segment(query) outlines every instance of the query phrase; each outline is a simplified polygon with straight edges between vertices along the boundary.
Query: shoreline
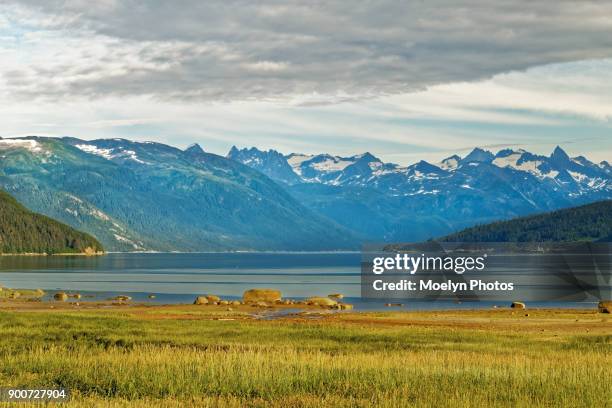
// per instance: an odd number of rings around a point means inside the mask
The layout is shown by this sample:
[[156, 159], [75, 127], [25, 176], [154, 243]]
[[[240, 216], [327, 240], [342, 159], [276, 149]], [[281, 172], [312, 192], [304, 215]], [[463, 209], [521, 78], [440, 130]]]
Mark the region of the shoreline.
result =
[[60, 256], [81, 256], [86, 257], [103, 256], [109, 253], [105, 252], [98, 252], [96, 253], [54, 253], [50, 254], [46, 253], [0, 253], [0, 257], [39, 257]]
[[612, 315], [598, 312], [597, 308], [587, 309], [543, 308], [517, 309], [508, 308], [490, 309], [444, 310], [424, 310], [392, 309], [384, 311], [331, 310], [309, 305], [276, 305], [272, 307], [261, 307], [245, 304], [233, 307], [222, 305], [166, 304], [153, 304], [125, 302], [108, 300], [87, 300], [76, 302], [46, 301], [34, 301], [23, 299], [10, 300], [2, 299], [0, 303], [0, 313], [28, 313], [58, 315], [96, 316], [100, 315], [119, 316], [126, 316], [139, 320], [188, 321], [239, 321], [270, 324], [274, 322], [296, 323], [338, 326], [351, 325], [374, 327], [433, 328], [452, 330], [461, 330], [465, 329], [496, 332], [508, 330], [526, 332], [562, 331], [582, 329], [591, 334], [604, 333], [612, 334]]
[[[295, 311], [295, 313], [346, 314], [362, 315], [373, 314], [387, 315], [411, 313], [467, 314], [508, 313], [515, 314], [548, 311], [558, 313], [594, 313], [606, 318], [609, 314], [598, 312], [598, 302], [583, 302], [584, 307], [577, 307], [573, 305], [566, 307], [542, 305], [533, 306], [529, 304], [524, 308], [511, 308], [512, 305], [458, 308], [449, 308], [442, 305], [438, 308], [424, 308], [413, 307], [409, 304], [387, 306], [383, 309], [353, 309], [352, 303], [350, 309], [344, 309], [315, 304], [309, 304], [300, 299], [294, 299], [294, 303], [289, 304], [279, 303], [271, 303], [263, 305], [259, 302], [232, 304], [233, 299], [227, 298], [222, 304], [207, 304], [201, 305], [190, 303], [165, 303], [152, 298], [148, 301], [132, 299], [129, 292], [110, 298], [98, 298], [86, 292], [72, 291], [50, 291], [46, 292], [41, 289], [12, 289], [0, 287], [0, 310], [16, 310], [20, 311], [35, 310], [129, 310], [136, 309], [161, 310], [184, 309], [202, 312], [215, 312], [224, 311], [248, 312], [255, 315], [264, 312], [281, 315], [288, 311]], [[67, 297], [61, 300], [43, 297], [58, 293], [65, 293]], [[23, 293], [19, 296], [14, 298], [6, 293], [10, 291]], [[199, 296], [194, 295], [194, 299]]]
[[261, 310], [280, 311], [288, 309], [320, 310], [333, 312], [350, 310], [355, 313], [364, 313], [425, 312], [509, 310], [598, 310], [600, 302], [610, 303], [608, 300], [593, 300], [578, 302], [531, 302], [509, 301], [458, 301], [448, 300], [433, 302], [404, 300], [400, 303], [391, 303], [378, 299], [364, 299], [359, 297], [326, 295], [302, 296], [284, 296], [277, 300], [260, 301], [250, 300], [245, 302], [242, 295], [211, 294], [211, 292], [189, 293], [167, 293], [151, 291], [103, 291], [53, 288], [49, 289], [35, 288], [5, 287], [0, 283], [0, 310], [5, 303], [21, 304], [55, 306], [64, 304], [81, 306], [89, 308], [115, 306], [171, 307], [192, 306], [198, 299], [210, 297], [216, 298], [199, 307], [212, 307], [218, 305], [222, 307], [246, 307], [250, 310]]

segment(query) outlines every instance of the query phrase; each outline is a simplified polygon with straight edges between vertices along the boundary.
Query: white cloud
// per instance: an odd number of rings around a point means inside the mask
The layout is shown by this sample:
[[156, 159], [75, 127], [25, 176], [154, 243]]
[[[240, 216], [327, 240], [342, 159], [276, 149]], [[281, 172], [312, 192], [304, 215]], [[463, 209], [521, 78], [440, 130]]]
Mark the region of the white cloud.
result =
[[283, 71], [289, 68], [289, 64], [283, 62], [263, 61], [258, 61], [258, 62], [246, 64], [246, 68], [250, 70], [256, 71], [269, 72], [278, 72]]
[[[123, 136], [143, 140], [155, 139], [175, 144], [199, 143], [220, 154], [233, 144], [315, 153], [352, 154], [366, 149], [402, 164], [423, 158], [436, 160], [459, 149], [488, 144], [529, 144], [544, 153], [552, 143], [592, 138], [578, 153], [592, 153], [594, 158], [607, 159], [612, 155], [611, 141], [600, 136], [612, 117], [612, 60], [596, 60], [612, 56], [610, 47], [612, 4], [600, 2], [545, 2], [520, 4], [478, 1], [440, 3], [416, 2], [298, 2], [184, 1], [179, 8], [172, 2], [152, 1], [136, 3], [119, 0], [98, 1], [27, 0], [3, 2], [0, 6], [0, 127], [1, 135], [42, 134], [67, 135], [86, 138]], [[543, 129], [560, 131], [555, 141], [539, 133]]]
[[[0, 121], [5, 135], [38, 134], [70, 135], [84, 138], [109, 137], [125, 137], [143, 140], [161, 140], [177, 146], [199, 141], [208, 150], [222, 154], [233, 144], [277, 149], [286, 152], [316, 153], [326, 151], [337, 154], [352, 154], [368, 150], [386, 159], [405, 164], [424, 158], [434, 161], [477, 145], [518, 145], [540, 153], [548, 153], [555, 144], [562, 144], [575, 154], [585, 154], [594, 159], [601, 160], [612, 158], [612, 138], [584, 131], [568, 134], [565, 128], [593, 126], [600, 130], [611, 128], [608, 118], [612, 117], [612, 59], [547, 66], [520, 72], [499, 75], [481, 82], [438, 85], [421, 92], [385, 96], [336, 104], [310, 105], [306, 102], [312, 95], [296, 96], [290, 104], [267, 101], [238, 101], [219, 103], [151, 99], [147, 96], [103, 97], [85, 103], [78, 98], [56, 103], [47, 102], [14, 104], [7, 100], [0, 110]], [[558, 138], [542, 137], [541, 130], [559, 132]]]
[[264, 99], [285, 101], [298, 95], [315, 94], [322, 96], [317, 102], [335, 102], [410, 92], [439, 84], [478, 80], [500, 73], [546, 64], [612, 56], [608, 39], [612, 34], [612, 4], [598, 1], [580, 3], [559, 1], [506, 3], [473, 0], [441, 2], [359, 2], [347, 1], [309, 2], [291, 1], [281, 4], [273, 1], [255, 2], [216, 0], [206, 2], [187, 0], [179, 4], [158, 0], [135, 2], [124, 0], [91, 1], [39, 0], [7, 1], [0, 6], [2, 31], [12, 34], [17, 45], [1, 43], [2, 64], [0, 71], [4, 90], [15, 98], [63, 98], [69, 96], [96, 98], [102, 95], [149, 95], [162, 99], [221, 101]]

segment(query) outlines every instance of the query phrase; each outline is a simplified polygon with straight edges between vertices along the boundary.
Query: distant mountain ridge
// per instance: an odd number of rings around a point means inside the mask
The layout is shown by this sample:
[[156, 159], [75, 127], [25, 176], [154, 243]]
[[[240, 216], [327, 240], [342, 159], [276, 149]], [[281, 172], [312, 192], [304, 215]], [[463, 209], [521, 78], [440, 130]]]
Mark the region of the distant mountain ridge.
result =
[[28, 137], [13, 139], [0, 139], [0, 187], [11, 193], [27, 207], [94, 235], [111, 251], [212, 251], [253, 250], [318, 250], [356, 248], [357, 242], [352, 232], [305, 207], [268, 177], [240, 163], [206, 152], [199, 145], [183, 150], [156, 142], [135, 142], [123, 139], [104, 139], [88, 141], [75, 138]]
[[[495, 153], [476, 147], [464, 159], [457, 155], [450, 156], [438, 163], [431, 164], [422, 160], [415, 164], [403, 167], [393, 163], [385, 163], [368, 152], [350, 157], [333, 156], [328, 154], [308, 155], [296, 153], [284, 155], [274, 150], [262, 151], [256, 148], [242, 149], [233, 146], [226, 157], [257, 169], [273, 179], [286, 184], [309, 183], [317, 183], [331, 185], [369, 185], [384, 184], [385, 179], [401, 174], [408, 180], [410, 176], [433, 175], [448, 175], [459, 167], [480, 164], [488, 164], [501, 168], [505, 168], [528, 173], [541, 179], [547, 178], [561, 180], [569, 177], [579, 184], [589, 181], [591, 189], [611, 189], [612, 168], [606, 160], [598, 164], [591, 162], [583, 156], [571, 158], [558, 145], [549, 157], [530, 153], [522, 149], [504, 149]], [[281, 177], [277, 171], [278, 167], [283, 169]]]
[[145, 251], [326, 250], [357, 249], [362, 242], [398, 242], [421, 241], [479, 224], [594, 202], [612, 198], [610, 178], [612, 170], [607, 162], [596, 164], [583, 157], [570, 158], [558, 147], [549, 158], [520, 150], [502, 150], [496, 153], [476, 149], [464, 158], [455, 155], [435, 164], [422, 161], [406, 167], [383, 162], [369, 152], [347, 158], [325, 154], [313, 156], [233, 148], [225, 158], [208, 152], [197, 144], [183, 150], [160, 143], [112, 139], [86, 140], [71, 138], [26, 137], [0, 140], [0, 186], [29, 208], [94, 235], [109, 251]]
[[582, 206], [569, 208], [561, 210], [482, 225], [475, 226], [438, 239], [443, 242], [562, 242], [585, 241], [599, 241], [612, 242], [612, 199]]
[[[382, 161], [370, 153], [347, 157], [334, 156], [327, 154], [311, 155], [295, 154], [283, 155], [274, 151], [262, 152], [254, 148], [241, 150], [233, 147], [227, 157], [249, 165], [257, 164], [257, 169], [280, 183], [303, 204], [374, 241], [418, 241], [446, 234], [476, 224], [558, 209], [612, 198], [612, 169], [608, 162], [594, 163], [581, 156], [571, 158], [558, 146], [550, 156], [537, 155], [521, 149], [504, 149], [495, 153], [479, 148], [474, 149], [464, 157], [453, 155], [436, 164], [422, 161], [406, 167]], [[288, 166], [279, 163], [281, 156], [293, 171], [291, 175], [285, 171], [282, 178], [277, 177], [268, 164], [269, 156], [275, 156], [275, 168]]]
[[68, 226], [43, 215], [30, 211], [22, 205], [9, 194], [0, 190], [0, 254], [21, 254], [28, 253], [43, 254], [76, 253], [94, 254], [103, 252], [103, 247], [95, 238], [88, 234], [76, 230]]

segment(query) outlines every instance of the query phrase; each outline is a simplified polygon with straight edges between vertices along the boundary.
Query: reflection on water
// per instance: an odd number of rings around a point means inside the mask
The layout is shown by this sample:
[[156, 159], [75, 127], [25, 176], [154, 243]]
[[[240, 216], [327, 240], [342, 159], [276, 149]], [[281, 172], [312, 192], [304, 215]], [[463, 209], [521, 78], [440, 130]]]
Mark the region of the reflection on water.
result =
[[[190, 253], [132, 254], [109, 254], [98, 257], [64, 256], [22, 257], [0, 257], [0, 285], [14, 288], [39, 288], [49, 291], [61, 290], [74, 291], [102, 300], [121, 294], [129, 293], [135, 302], [180, 303], [192, 303], [194, 295], [211, 293], [231, 299], [240, 297], [245, 290], [258, 287], [269, 287], [281, 290], [284, 297], [297, 298], [336, 293], [344, 293], [346, 302], [354, 304], [359, 310], [372, 310], [387, 309], [381, 301], [367, 301], [360, 299], [360, 265], [361, 257], [359, 253]], [[403, 309], [444, 309], [490, 307], [499, 303], [491, 302], [469, 303], [439, 302], [408, 302]], [[550, 307], [566, 306], [579, 307], [593, 307], [589, 304], [558, 304], [541, 304]], [[156, 299], [149, 299], [147, 294], [156, 294]]]
[[240, 296], [245, 290], [256, 287], [271, 287], [279, 289], [287, 297], [302, 297], [340, 292], [352, 297], [358, 297], [360, 293], [360, 257], [358, 253], [194, 253], [188, 254], [110, 254], [100, 257], [61, 256], [43, 257], [0, 257], [0, 283], [8, 287], [41, 288], [47, 290], [74, 290], [94, 292], [144, 292], [162, 294], [188, 294], [213, 293], [223, 296]]

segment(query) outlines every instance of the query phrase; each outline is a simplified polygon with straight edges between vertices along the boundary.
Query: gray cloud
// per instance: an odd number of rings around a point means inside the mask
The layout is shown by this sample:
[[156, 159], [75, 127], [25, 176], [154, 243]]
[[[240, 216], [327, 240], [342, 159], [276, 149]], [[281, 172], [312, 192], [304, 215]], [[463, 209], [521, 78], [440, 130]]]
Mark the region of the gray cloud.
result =
[[3, 11], [8, 17], [8, 32], [27, 33], [27, 43], [20, 40], [18, 48], [0, 50], [6, 63], [0, 69], [4, 90], [13, 97], [54, 99], [68, 96], [143, 95], [164, 99], [216, 101], [288, 98], [302, 94], [318, 94], [315, 104], [413, 91], [437, 84], [482, 79], [498, 73], [546, 64], [612, 56], [612, 3], [547, 1], [506, 3], [483, 1], [445, 2], [345, 1], [212, 1], [186, 0], [181, 2], [104, 0], [95, 2], [79, 0], [25, 0], [5, 3]]

